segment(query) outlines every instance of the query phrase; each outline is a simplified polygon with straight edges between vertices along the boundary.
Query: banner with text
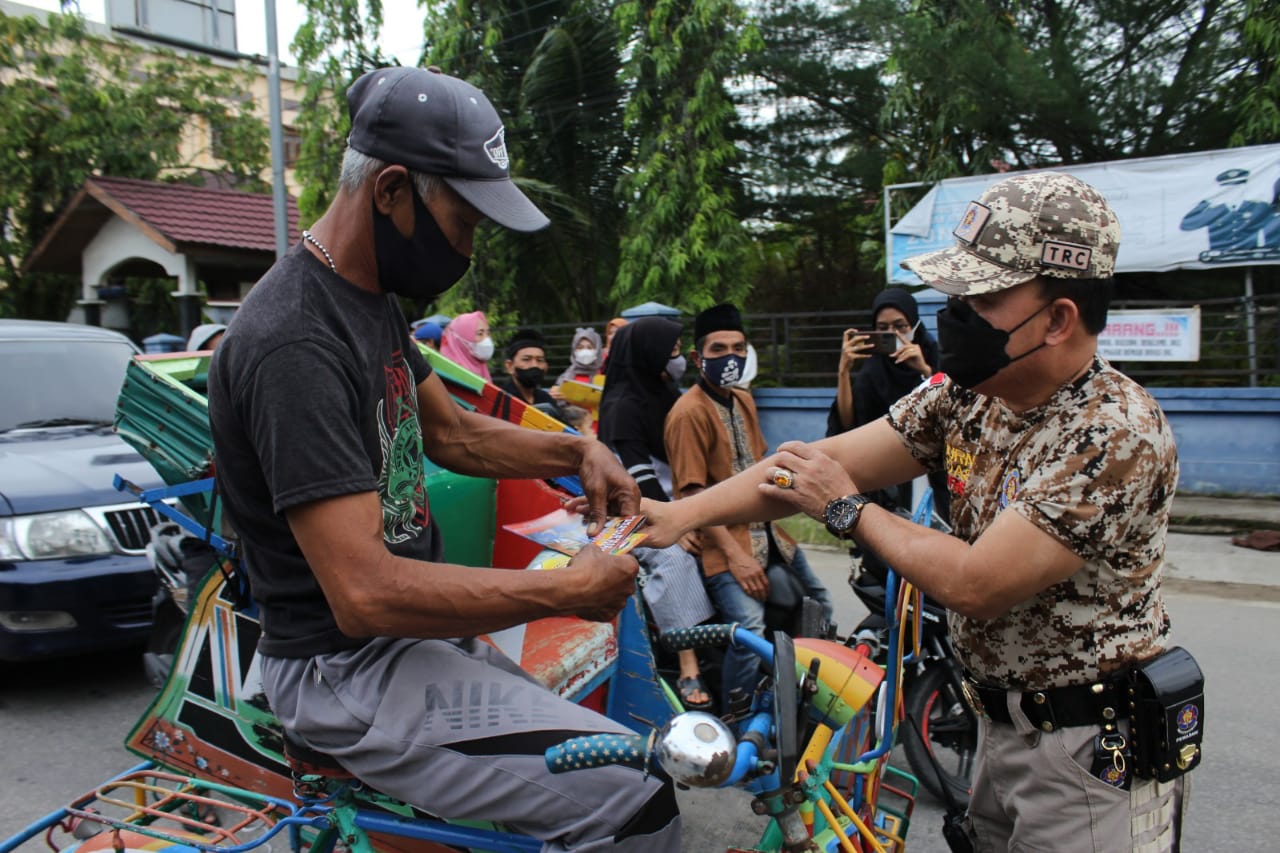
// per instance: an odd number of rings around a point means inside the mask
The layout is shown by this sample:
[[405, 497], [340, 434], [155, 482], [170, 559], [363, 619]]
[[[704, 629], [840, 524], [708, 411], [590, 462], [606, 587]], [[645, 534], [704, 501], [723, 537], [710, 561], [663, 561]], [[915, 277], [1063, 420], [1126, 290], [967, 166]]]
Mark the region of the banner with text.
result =
[[[1058, 168], [1096, 187], [1115, 209], [1122, 229], [1116, 272], [1155, 271], [1280, 263], [1280, 144], [1188, 154]], [[936, 185], [890, 230], [888, 276], [891, 283], [920, 284], [918, 277], [900, 267], [900, 261], [915, 255], [956, 245], [953, 231], [969, 202], [978, 198], [989, 184], [1014, 173], [947, 179]]]
[[1098, 353], [1111, 361], [1198, 361], [1200, 356], [1200, 310], [1198, 306], [1190, 309], [1119, 310], [1109, 311], [1107, 325], [1098, 340]]

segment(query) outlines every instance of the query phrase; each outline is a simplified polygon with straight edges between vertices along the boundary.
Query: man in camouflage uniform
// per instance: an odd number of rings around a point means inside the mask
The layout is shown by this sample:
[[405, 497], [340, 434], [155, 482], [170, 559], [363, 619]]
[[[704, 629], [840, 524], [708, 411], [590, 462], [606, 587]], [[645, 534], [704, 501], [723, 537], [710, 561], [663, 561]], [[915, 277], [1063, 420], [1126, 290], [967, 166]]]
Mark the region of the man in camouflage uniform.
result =
[[[1097, 355], [1097, 335], [1104, 328], [1120, 231], [1114, 213], [1098, 191], [1069, 175], [1045, 172], [1001, 180], [970, 205], [955, 232], [956, 247], [910, 259], [903, 265], [952, 298], [938, 316], [942, 371], [900, 400], [882, 420], [814, 444], [785, 443], [773, 457], [695, 498], [657, 507], [644, 505], [657, 545], [686, 528], [787, 515], [798, 508], [885, 557], [904, 577], [950, 608], [954, 644], [972, 682], [974, 703], [983, 711], [984, 738], [973, 780], [969, 827], [976, 850], [1176, 851], [1186, 777], [1165, 784], [1131, 777], [1119, 680], [1133, 664], [1159, 654], [1167, 644], [1170, 623], [1160, 590], [1162, 559], [1178, 464], [1171, 431], [1155, 401]], [[862, 499], [861, 494], [941, 467], [947, 471], [955, 536], [922, 529]]]

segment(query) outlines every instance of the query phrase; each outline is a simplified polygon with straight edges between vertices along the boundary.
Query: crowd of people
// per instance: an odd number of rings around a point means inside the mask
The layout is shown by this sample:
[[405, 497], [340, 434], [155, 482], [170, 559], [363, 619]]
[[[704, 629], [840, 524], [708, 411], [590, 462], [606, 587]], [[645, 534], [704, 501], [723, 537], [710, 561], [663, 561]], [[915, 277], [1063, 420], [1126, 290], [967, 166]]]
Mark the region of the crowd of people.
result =
[[[664, 501], [690, 495], [732, 476], [763, 459], [767, 449], [748, 386], [754, 366], [741, 315], [735, 306], [723, 303], [694, 317], [693, 346], [687, 356], [682, 350], [682, 323], [666, 317], [616, 318], [607, 324], [604, 338], [590, 326], [575, 329], [570, 345], [569, 364], [550, 382], [547, 339], [535, 328], [516, 328], [504, 345], [503, 376], [494, 381], [501, 390], [564, 421], [585, 435], [596, 435], [615, 454], [644, 497]], [[738, 623], [757, 633], [789, 622], [806, 595], [818, 603], [826, 620], [833, 619], [832, 596], [810, 569], [803, 552], [782, 529], [766, 524], [709, 527], [665, 548], [637, 548], [642, 593], [659, 631], [690, 627], [713, 618]], [[748, 652], [729, 650], [717, 700], [713, 698], [693, 649], [678, 653], [677, 693], [688, 709], [726, 708], [735, 696], [748, 696], [754, 684], [754, 659]], [[440, 353], [488, 379], [483, 355], [496, 349], [484, 314], [474, 311], [441, 325], [425, 320], [411, 326], [413, 337], [427, 346], [441, 339]], [[680, 388], [691, 360], [697, 375], [686, 394]], [[592, 401], [581, 406], [569, 402], [586, 396]]]
[[[528, 430], [456, 406], [414, 339], [486, 379], [497, 345], [481, 311], [409, 330], [398, 296], [428, 303], [466, 274], [480, 221], [530, 233], [550, 222], [510, 179], [505, 128], [483, 91], [434, 69], [382, 68], [363, 74], [346, 93], [352, 127], [331, 206], [252, 290], [218, 343], [209, 374], [209, 407], [221, 497], [239, 540], [261, 622], [260, 677], [272, 710], [293, 737], [328, 754], [376, 789], [449, 819], [494, 821], [544, 840], [544, 851], [678, 851], [681, 823], [670, 779], [643, 769], [611, 765], [550, 778], [542, 750], [570, 735], [628, 732], [624, 725], [549, 693], [478, 635], [556, 614], [611, 621], [641, 581], [659, 626], [691, 624], [712, 610], [755, 630], [805, 596], [831, 616], [831, 598], [776, 520], [802, 511], [833, 534], [883, 556], [906, 578], [950, 610], [953, 641], [984, 720], [965, 833], [976, 850], [1176, 851], [1188, 787], [1179, 773], [1154, 774], [1136, 761], [1160, 745], [1130, 727], [1125, 685], [1170, 646], [1160, 569], [1178, 463], [1169, 426], [1151, 396], [1097, 355], [1120, 238], [1114, 211], [1095, 189], [1065, 174], [1043, 171], [997, 181], [964, 212], [953, 247], [906, 261], [925, 284], [951, 297], [938, 316], [935, 346], [908, 295], [886, 290], [873, 307], [873, 328], [844, 334], [829, 438], [767, 450], [749, 392], [752, 354], [738, 308], [722, 304], [697, 314], [687, 356], [679, 324], [661, 320], [611, 321], [602, 339], [587, 327], [574, 336], [570, 363], [548, 389], [546, 341], [532, 328], [514, 333], [503, 349], [507, 391], [549, 408], [599, 387], [599, 424], [574, 433]], [[647, 516], [644, 562], [586, 547], [557, 572], [484, 571], [446, 563], [423, 481], [422, 455], [455, 472], [491, 478], [581, 478], [590, 533], [610, 514]], [[871, 498], [930, 471], [944, 471], [954, 536], [912, 525]], [[680, 661], [681, 697], [692, 707], [715, 701], [694, 662]], [[754, 672], [732, 655], [723, 668], [721, 704], [749, 687]], [[422, 686], [451, 684], [459, 706], [440, 708]]]

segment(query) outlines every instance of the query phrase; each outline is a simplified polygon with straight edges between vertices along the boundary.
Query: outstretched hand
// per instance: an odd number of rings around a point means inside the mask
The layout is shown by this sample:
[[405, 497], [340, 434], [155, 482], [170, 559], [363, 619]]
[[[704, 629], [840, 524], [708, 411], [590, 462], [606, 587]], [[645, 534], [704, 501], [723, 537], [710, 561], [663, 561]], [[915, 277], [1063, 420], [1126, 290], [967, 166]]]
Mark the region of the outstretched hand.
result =
[[678, 502], [664, 502], [645, 498], [641, 502], [640, 510], [646, 519], [645, 525], [642, 529], [646, 536], [642, 543], [643, 547], [656, 548], [665, 548], [681, 540], [689, 530], [679, 522]]
[[[770, 460], [771, 464], [766, 470], [767, 480], [757, 487], [768, 497], [783, 501], [819, 521], [825, 521], [824, 514], [827, 504], [835, 498], [857, 493], [858, 489], [848, 472], [831, 457], [809, 444], [793, 441], [782, 444]], [[791, 485], [787, 488], [778, 485], [775, 476], [779, 469], [791, 472]]]
[[580, 502], [575, 502], [574, 510], [582, 512], [585, 517], [588, 535], [593, 536], [598, 533], [609, 514], [627, 516], [638, 514], [640, 510], [640, 493], [635, 481], [625, 470], [615, 456], [602, 442], [584, 438], [584, 447], [579, 473], [585, 495], [585, 506]]

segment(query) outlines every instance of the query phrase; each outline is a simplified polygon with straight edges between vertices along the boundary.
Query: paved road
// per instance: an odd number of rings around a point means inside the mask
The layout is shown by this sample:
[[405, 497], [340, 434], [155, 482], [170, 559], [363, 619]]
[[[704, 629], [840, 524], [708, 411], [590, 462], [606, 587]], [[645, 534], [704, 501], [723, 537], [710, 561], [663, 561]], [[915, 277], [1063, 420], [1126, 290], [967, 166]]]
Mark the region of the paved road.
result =
[[[1178, 584], [1169, 592], [1176, 641], [1192, 649], [1208, 674], [1210, 695], [1206, 732], [1206, 764], [1196, 773], [1192, 819], [1185, 850], [1278, 850], [1274, 834], [1274, 805], [1280, 797], [1273, 766], [1280, 739], [1272, 720], [1280, 698], [1280, 603], [1263, 588]], [[137, 650], [40, 665], [18, 666], [0, 664], [0, 838], [8, 837], [36, 818], [137, 761], [119, 745], [154, 693], [142, 676]], [[748, 797], [739, 791], [699, 791], [682, 794], [687, 820], [685, 850], [697, 853], [724, 849], [727, 843], [749, 844], [758, 834], [758, 821], [749, 814]], [[836, 593], [839, 618], [845, 629], [860, 619], [863, 611], [843, 582], [848, 560], [842, 553], [810, 552], [811, 559]], [[926, 800], [918, 805], [907, 846], [914, 853], [946, 851], [938, 831], [940, 807]], [[1276, 570], [1280, 573], [1280, 555], [1271, 555]]]

